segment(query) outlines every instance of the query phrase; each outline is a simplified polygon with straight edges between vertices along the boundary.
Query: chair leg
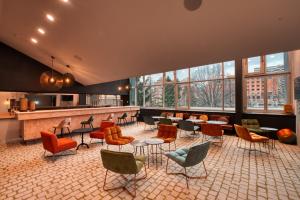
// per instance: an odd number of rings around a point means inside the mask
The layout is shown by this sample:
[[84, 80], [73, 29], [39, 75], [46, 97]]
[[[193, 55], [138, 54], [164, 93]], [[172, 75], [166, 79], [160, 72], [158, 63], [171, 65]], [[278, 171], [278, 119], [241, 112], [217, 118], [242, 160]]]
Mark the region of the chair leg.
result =
[[189, 183], [188, 185], [189, 180], [188, 180], [186, 168], [184, 167], [186, 177], [185, 175], [186, 179], [187, 188], [189, 189]]

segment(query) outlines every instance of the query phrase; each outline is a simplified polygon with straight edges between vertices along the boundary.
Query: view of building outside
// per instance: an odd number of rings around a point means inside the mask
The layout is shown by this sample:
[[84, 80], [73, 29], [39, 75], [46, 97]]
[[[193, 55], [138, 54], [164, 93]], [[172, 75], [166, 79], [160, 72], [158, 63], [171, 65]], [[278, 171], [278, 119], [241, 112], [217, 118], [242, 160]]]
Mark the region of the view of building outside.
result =
[[290, 73], [289, 71], [287, 53], [277, 53], [264, 56], [260, 56], [247, 59], [247, 71], [246, 82], [247, 108], [249, 110], [263, 110], [267, 111], [278, 110], [283, 110], [283, 106], [289, 102], [288, 86]]
[[235, 110], [235, 61], [227, 61], [229, 62], [219, 63], [208, 65], [200, 66], [162, 73], [147, 75], [131, 79], [136, 80], [130, 82], [135, 83], [130, 86], [135, 89], [129, 97], [136, 100], [129, 100], [133, 105], [137, 105], [147, 107], [156, 107], [193, 109], [210, 110]]

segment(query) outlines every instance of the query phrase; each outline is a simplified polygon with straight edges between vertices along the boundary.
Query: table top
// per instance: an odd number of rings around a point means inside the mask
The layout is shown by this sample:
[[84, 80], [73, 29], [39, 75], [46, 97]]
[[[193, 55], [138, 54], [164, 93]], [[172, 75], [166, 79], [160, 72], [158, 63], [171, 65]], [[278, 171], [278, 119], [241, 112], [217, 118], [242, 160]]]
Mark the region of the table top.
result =
[[199, 123], [204, 122], [204, 120], [198, 119], [188, 119], [185, 121], [190, 121], [194, 123]]
[[278, 131], [278, 129], [277, 128], [267, 127], [260, 127], [260, 129], [270, 131]]
[[138, 146], [145, 146], [148, 144], [144, 141], [146, 140], [133, 140], [135, 141], [131, 142], [131, 146], [132, 145], [137, 147]]
[[222, 125], [226, 125], [227, 123], [223, 121], [211, 120], [207, 121], [205, 121], [209, 124], [215, 124]]
[[93, 130], [93, 128], [78, 128], [80, 129], [75, 129], [71, 131], [74, 133], [86, 133], [94, 131]]
[[168, 119], [171, 119], [173, 121], [178, 121], [183, 119], [184, 118], [176, 117], [168, 117]]
[[153, 119], [162, 119], [166, 117], [160, 116], [152, 116]]
[[146, 138], [145, 143], [150, 145], [163, 144], [164, 142], [164, 140], [156, 138], [150, 138], [152, 139], [147, 139]]

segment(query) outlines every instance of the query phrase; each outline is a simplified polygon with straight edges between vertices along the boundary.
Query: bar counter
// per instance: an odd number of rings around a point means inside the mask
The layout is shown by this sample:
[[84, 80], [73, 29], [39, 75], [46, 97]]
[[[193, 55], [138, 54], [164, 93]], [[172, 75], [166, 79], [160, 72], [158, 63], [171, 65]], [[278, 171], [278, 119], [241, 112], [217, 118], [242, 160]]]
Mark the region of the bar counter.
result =
[[136, 106], [121, 106], [117, 107], [109, 107], [87, 108], [66, 109], [52, 110], [40, 110], [29, 112], [15, 112], [16, 119], [22, 122], [22, 137], [24, 141], [32, 140], [40, 138], [40, 131], [53, 131], [53, 126], [57, 125], [63, 120], [68, 117], [70, 117], [72, 121], [71, 122], [71, 130], [73, 129], [80, 128], [81, 126], [80, 122], [88, 119], [92, 114], [94, 117], [94, 121], [93, 123], [94, 127], [99, 127], [101, 121], [106, 119], [111, 114], [113, 114], [113, 120], [117, 122], [117, 118], [121, 116], [125, 111], [128, 115], [129, 120], [131, 115], [134, 115], [136, 111], [140, 110], [140, 107]]

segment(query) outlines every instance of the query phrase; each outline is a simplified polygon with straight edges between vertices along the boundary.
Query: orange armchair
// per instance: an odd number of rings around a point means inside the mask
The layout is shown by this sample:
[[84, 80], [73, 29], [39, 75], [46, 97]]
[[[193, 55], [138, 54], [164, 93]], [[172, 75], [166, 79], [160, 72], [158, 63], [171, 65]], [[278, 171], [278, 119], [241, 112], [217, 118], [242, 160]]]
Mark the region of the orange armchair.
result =
[[118, 126], [113, 126], [105, 129], [104, 133], [104, 137], [107, 144], [107, 150], [109, 145], [118, 145], [119, 147], [119, 152], [120, 150], [122, 145], [125, 145], [131, 143], [136, 138], [129, 136], [123, 136], [122, 133], [121, 128]]
[[169, 152], [170, 150], [170, 145], [173, 141], [174, 142], [175, 148], [176, 150], [176, 143], [175, 143], [177, 136], [177, 127], [172, 125], [168, 125], [162, 124], [159, 127], [158, 132], [156, 138], [159, 138], [164, 140], [164, 143], [168, 143], [169, 145]]
[[[224, 132], [221, 125], [214, 124], [210, 124], [202, 123], [201, 126], [201, 131], [204, 137], [205, 136], [220, 137], [220, 141], [217, 141], [219, 143], [223, 144], [223, 138]], [[215, 144], [217, 142], [215, 141], [214, 141]]]
[[[259, 135], [255, 133], [249, 132], [250, 131], [246, 128], [242, 126], [235, 124], [234, 125], [235, 129], [237, 134], [239, 138], [238, 139], [237, 146], [240, 147], [239, 144], [239, 140], [242, 139], [250, 142], [250, 151], [252, 150], [251, 148], [253, 142], [254, 146], [254, 150], [256, 150], [255, 147], [255, 143], [263, 143], [265, 144], [269, 142], [269, 138], [262, 136]], [[269, 145], [267, 145], [268, 147], [268, 154], [269, 152]]]
[[100, 128], [97, 130], [90, 133], [90, 137], [92, 142], [92, 139], [100, 139], [103, 146], [104, 140], [104, 130], [109, 127], [111, 127], [115, 125], [115, 123], [111, 121], [102, 121], [100, 125]]
[[52, 153], [54, 155], [63, 151], [69, 150], [77, 147], [77, 142], [74, 140], [70, 138], [62, 138], [58, 139], [56, 135], [52, 133], [45, 132], [41, 132], [41, 137], [43, 145], [44, 150], [45, 148], [44, 157], [47, 150], [48, 151]]

